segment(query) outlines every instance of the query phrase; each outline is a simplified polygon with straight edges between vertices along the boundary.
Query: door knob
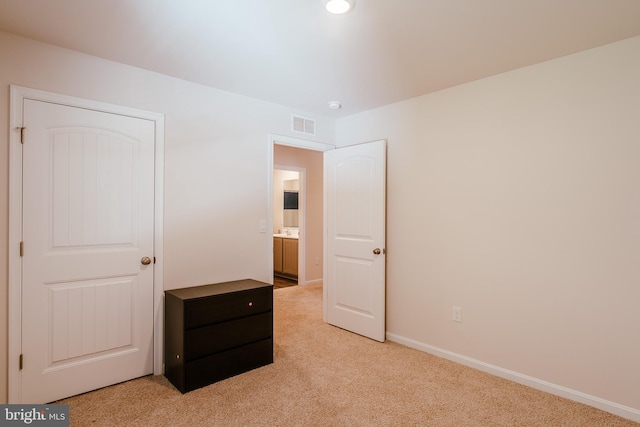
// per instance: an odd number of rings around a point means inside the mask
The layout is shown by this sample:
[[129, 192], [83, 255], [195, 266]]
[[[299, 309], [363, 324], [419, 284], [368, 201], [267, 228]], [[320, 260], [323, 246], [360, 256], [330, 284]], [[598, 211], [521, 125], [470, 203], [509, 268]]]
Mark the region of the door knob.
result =
[[380, 248], [376, 248], [373, 250], [373, 254], [378, 255], [381, 253], [381, 252]]
[[149, 265], [151, 263], [151, 259], [150, 258], [145, 256], [146, 257], [141, 258], [141, 264], [144, 265]]

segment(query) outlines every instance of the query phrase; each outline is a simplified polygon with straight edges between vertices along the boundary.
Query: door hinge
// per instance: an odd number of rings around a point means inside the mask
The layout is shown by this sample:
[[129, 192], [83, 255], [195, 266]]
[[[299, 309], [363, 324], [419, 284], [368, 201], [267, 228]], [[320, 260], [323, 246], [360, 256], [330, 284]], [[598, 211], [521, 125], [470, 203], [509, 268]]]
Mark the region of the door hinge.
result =
[[20, 251], [20, 257], [23, 257], [24, 255], [24, 243], [22, 240], [20, 243], [19, 253]]
[[24, 144], [24, 135], [25, 127], [19, 127], [20, 131], [20, 140], [21, 144]]
[[23, 368], [23, 354], [20, 354], [19, 357], [19, 370], [22, 370]]

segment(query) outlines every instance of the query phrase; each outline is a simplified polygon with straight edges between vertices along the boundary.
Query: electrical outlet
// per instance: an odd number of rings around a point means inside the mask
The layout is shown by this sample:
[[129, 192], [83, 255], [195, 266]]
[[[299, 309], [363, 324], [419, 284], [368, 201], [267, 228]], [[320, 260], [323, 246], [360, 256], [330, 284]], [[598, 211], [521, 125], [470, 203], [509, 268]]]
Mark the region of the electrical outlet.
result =
[[462, 322], [462, 309], [459, 307], [455, 307], [454, 305], [452, 312], [452, 320], [455, 322]]

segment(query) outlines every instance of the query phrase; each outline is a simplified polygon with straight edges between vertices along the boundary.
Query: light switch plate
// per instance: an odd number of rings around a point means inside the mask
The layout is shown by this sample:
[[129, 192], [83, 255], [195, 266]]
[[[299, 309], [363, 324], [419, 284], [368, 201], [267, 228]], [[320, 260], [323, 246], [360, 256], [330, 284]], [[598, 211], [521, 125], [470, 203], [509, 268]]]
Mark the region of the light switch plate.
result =
[[459, 307], [455, 307], [454, 305], [452, 312], [452, 320], [455, 322], [462, 322], [462, 309]]

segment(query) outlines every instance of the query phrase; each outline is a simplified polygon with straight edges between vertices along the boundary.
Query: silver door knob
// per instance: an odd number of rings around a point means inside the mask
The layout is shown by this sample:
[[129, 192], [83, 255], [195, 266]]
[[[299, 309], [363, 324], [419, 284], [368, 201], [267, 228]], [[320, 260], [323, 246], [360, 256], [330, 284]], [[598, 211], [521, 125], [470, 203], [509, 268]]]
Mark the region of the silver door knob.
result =
[[141, 258], [141, 264], [144, 265], [149, 265], [151, 263], [151, 259], [150, 258], [145, 256], [146, 257]]
[[381, 253], [381, 252], [380, 248], [376, 248], [373, 250], [373, 254], [378, 255]]

